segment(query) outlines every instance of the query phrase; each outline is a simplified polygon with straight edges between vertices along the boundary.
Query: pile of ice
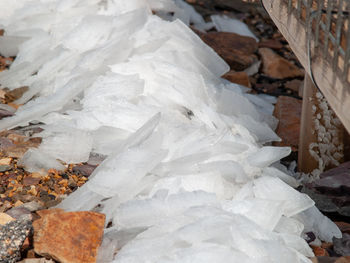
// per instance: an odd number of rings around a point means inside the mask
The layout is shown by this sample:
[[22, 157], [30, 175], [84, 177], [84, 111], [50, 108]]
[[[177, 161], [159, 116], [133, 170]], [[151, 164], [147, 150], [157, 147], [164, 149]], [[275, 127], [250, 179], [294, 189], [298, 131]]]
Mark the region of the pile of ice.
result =
[[[307, 262], [313, 254], [303, 237], [306, 232], [314, 232], [320, 240], [331, 241], [333, 236], [341, 236], [338, 228], [318, 211], [309, 197], [293, 189], [298, 183], [284, 171], [278, 160], [290, 154], [290, 149], [266, 146], [270, 142], [279, 139], [274, 132], [276, 121], [271, 115], [273, 108], [270, 98], [248, 94], [246, 89], [219, 78], [230, 69], [227, 64], [186, 26], [191, 23], [203, 30], [209, 25], [191, 7], [181, 0], [30, 0], [10, 1], [0, 0], [0, 23], [6, 30], [6, 35], [0, 38], [0, 54], [18, 56], [8, 71], [0, 73], [0, 84], [11, 89], [29, 85], [29, 90], [17, 103], [25, 103], [13, 117], [0, 121], [0, 128], [4, 129], [39, 121], [44, 123], [43, 142], [39, 148], [28, 151], [21, 161], [30, 170], [55, 167], [60, 170], [64, 167], [57, 159], [69, 163], [86, 162], [92, 154], [106, 157], [84, 186], [66, 198], [59, 206], [67, 210], [97, 210], [106, 214], [108, 224], [99, 256], [99, 262], [282, 262], [286, 263]], [[152, 10], [160, 16], [152, 15]]]

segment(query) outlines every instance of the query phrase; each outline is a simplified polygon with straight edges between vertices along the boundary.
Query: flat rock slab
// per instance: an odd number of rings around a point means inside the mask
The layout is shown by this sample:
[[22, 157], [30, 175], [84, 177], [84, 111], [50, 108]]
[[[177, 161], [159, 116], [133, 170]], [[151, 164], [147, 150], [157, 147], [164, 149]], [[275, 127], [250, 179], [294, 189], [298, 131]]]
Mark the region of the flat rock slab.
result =
[[42, 210], [37, 212], [41, 218], [33, 222], [34, 232], [34, 249], [37, 254], [51, 257], [56, 260], [63, 263], [88, 263], [96, 262], [97, 251], [102, 241], [105, 219], [105, 215], [93, 212], [65, 212], [60, 209], [53, 209], [49, 210]]
[[257, 57], [253, 54], [258, 50], [258, 45], [255, 39], [250, 37], [242, 36], [234, 33], [222, 32], [209, 32], [209, 33], [201, 35], [202, 40], [208, 45], [214, 49], [230, 66], [233, 70], [237, 71], [241, 71], [247, 68], [255, 62], [257, 61]]
[[269, 48], [259, 48], [259, 53], [261, 57], [263, 65], [262, 69], [263, 73], [272, 78], [281, 79], [289, 78], [302, 77], [304, 76], [304, 71], [299, 68], [295, 65], [284, 58], [280, 56], [271, 49]]

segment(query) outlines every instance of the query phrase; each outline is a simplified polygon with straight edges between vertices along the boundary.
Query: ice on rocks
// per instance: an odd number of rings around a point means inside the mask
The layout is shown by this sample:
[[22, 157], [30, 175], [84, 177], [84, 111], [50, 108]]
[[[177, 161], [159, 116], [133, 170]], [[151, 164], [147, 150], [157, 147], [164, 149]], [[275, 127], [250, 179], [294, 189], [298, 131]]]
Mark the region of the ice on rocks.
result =
[[[304, 233], [312, 231], [321, 239], [327, 241], [340, 236], [339, 229], [318, 211], [309, 197], [294, 190], [298, 184], [287, 169], [282, 169], [279, 160], [291, 153], [288, 147], [273, 147], [265, 144], [280, 140], [274, 131], [278, 122], [272, 115], [274, 98], [249, 94], [248, 89], [219, 78], [229, 70], [229, 66], [190, 29], [189, 24], [203, 31], [211, 26], [184, 0], [107, 0], [45, 0], [13, 1], [0, 11], [0, 24], [4, 26], [6, 36], [0, 37], [0, 53], [18, 56], [9, 69], [0, 73], [0, 85], [12, 89], [28, 85], [29, 89], [16, 103], [24, 104], [12, 116], [1, 120], [0, 129], [8, 129], [34, 121], [41, 121], [43, 143], [36, 149], [30, 149], [19, 162], [30, 171], [44, 171], [50, 168], [61, 170], [66, 167], [61, 163], [91, 162], [99, 165], [90, 176], [88, 182], [64, 199], [58, 206], [68, 211], [94, 210], [106, 214], [105, 235], [98, 262], [228, 262], [277, 263], [282, 261], [288, 263], [307, 262], [312, 253], [302, 238]], [[211, 16], [215, 26], [220, 30], [253, 36], [240, 21], [218, 16]], [[250, 70], [255, 72], [258, 63]]]
[[48, 155], [41, 151], [37, 149], [29, 149], [23, 156], [20, 160], [19, 162], [19, 166], [24, 166], [28, 172], [42, 172], [43, 174], [49, 169], [51, 169], [64, 170], [65, 168], [60, 162], [53, 157]]
[[246, 24], [237, 19], [228, 17], [229, 16], [221, 15], [212, 15], [211, 18], [217, 30], [223, 32], [230, 32], [245, 36], [251, 37], [255, 39], [256, 41], [260, 41], [259, 40], [250, 30]]

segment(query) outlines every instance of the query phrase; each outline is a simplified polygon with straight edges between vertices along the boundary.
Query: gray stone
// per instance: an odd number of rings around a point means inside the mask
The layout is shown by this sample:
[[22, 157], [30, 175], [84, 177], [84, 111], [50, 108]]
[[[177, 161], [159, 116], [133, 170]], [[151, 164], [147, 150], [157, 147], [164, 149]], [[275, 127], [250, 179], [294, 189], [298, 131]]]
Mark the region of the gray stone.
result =
[[12, 263], [16, 262], [20, 259], [21, 255], [20, 254], [20, 250], [22, 246], [24, 241], [29, 234], [32, 228], [32, 222], [28, 220], [15, 220], [17, 221], [12, 221], [0, 227], [0, 262]]
[[12, 167], [13, 166], [7, 165], [0, 165], [0, 172], [4, 172], [10, 170]]
[[340, 255], [345, 256], [349, 256], [350, 254], [350, 235], [344, 232], [342, 238], [333, 238], [333, 247], [335, 252]]
[[30, 210], [24, 207], [20, 206], [18, 207], [14, 207], [5, 212], [7, 214], [16, 219], [27, 220], [32, 220], [32, 218], [33, 218]]

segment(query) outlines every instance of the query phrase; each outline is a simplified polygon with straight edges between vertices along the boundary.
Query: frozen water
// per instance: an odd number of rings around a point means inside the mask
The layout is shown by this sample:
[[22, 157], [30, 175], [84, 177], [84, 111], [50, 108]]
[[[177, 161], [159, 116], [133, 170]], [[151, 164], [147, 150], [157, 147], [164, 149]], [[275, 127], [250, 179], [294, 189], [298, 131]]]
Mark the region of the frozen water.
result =
[[18, 164], [20, 166], [24, 166], [28, 172], [40, 172], [44, 174], [49, 169], [51, 169], [64, 170], [65, 168], [62, 164], [53, 157], [48, 155], [45, 153], [37, 149], [29, 149], [23, 156], [20, 160]]
[[[64, 163], [88, 162], [99, 165], [90, 177], [88, 182], [64, 199], [58, 206], [68, 211], [94, 210], [106, 214], [106, 227], [98, 262], [237, 262], [268, 263], [275, 262], [306, 263], [312, 252], [302, 238], [305, 232], [313, 231], [319, 239], [328, 241], [340, 235], [339, 229], [318, 211], [309, 197], [293, 189], [299, 184], [278, 161], [290, 153], [289, 147], [268, 147], [267, 143], [280, 140], [274, 131], [278, 122], [272, 115], [274, 98], [249, 94], [248, 89], [219, 78], [229, 70], [229, 66], [187, 26], [191, 25], [203, 31], [211, 26], [184, 0], [44, 0], [14, 1], [0, 9], [0, 23], [5, 29], [5, 36], [0, 39], [0, 53], [17, 56], [10, 69], [0, 73], [0, 85], [12, 89], [27, 85], [29, 89], [16, 103], [24, 103], [13, 116], [1, 120], [0, 129], [8, 129], [34, 121], [41, 121], [43, 143], [36, 149], [30, 149], [19, 162], [30, 171], [45, 172], [48, 168], [65, 169]], [[232, 31], [252, 36], [250, 31], [240, 21], [213, 15], [213, 22], [219, 30]], [[247, 71], [253, 75], [259, 67], [259, 62]]]
[[253, 37], [256, 41], [260, 41], [259, 40], [250, 30], [246, 24], [237, 19], [228, 17], [224, 15], [212, 15], [211, 18], [215, 26], [218, 31], [226, 32], [230, 32], [238, 34], [244, 36]]

